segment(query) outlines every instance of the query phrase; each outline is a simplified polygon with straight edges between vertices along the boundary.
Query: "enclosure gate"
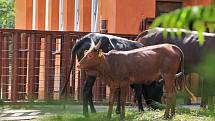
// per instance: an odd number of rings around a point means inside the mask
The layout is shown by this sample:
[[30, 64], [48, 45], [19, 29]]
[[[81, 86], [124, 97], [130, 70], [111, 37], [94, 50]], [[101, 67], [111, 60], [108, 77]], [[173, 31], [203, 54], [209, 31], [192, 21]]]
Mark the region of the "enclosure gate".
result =
[[[37, 100], [41, 101], [52, 100], [59, 100], [60, 96], [59, 94], [63, 86], [69, 73], [69, 67], [71, 63], [70, 59], [71, 55], [71, 50], [77, 39], [87, 34], [87, 32], [58, 31], [46, 31], [28, 30], [6, 29], [0, 29], [0, 99], [4, 101], [14, 102], [31, 101]], [[82, 89], [84, 81], [79, 79], [79, 70], [73, 70], [71, 74], [69, 83], [67, 84], [66, 91], [66, 96], [71, 98], [73, 100], [81, 101]], [[100, 102], [106, 101], [109, 94], [107, 86], [101, 82], [97, 81], [93, 88], [94, 100]], [[115, 35], [132, 39], [137, 35], [113, 34]], [[131, 95], [129, 94], [127, 101], [130, 102], [131, 100]]]

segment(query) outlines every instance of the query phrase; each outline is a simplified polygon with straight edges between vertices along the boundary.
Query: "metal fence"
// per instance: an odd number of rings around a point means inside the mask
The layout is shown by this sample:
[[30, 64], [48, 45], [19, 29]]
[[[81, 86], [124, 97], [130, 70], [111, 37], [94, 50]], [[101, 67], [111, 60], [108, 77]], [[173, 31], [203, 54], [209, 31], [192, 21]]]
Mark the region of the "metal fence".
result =
[[[77, 39], [87, 34], [87, 32], [57, 31], [46, 31], [28, 30], [6, 29], [0, 29], [0, 99], [4, 101], [15, 102], [19, 102], [36, 100], [40, 101], [53, 100], [59, 100], [60, 98], [59, 94], [62, 88], [66, 81], [66, 77], [68, 76], [69, 72], [70, 59], [71, 55], [71, 50]], [[79, 71], [74, 69], [71, 74], [69, 83], [67, 85], [66, 89], [67, 95], [73, 100], [81, 101], [82, 89], [84, 82], [79, 79]], [[94, 100], [99, 102], [107, 100], [109, 95], [109, 89], [104, 83], [100, 81], [96, 81], [93, 90]], [[132, 39], [137, 35], [113, 34], [115, 35]], [[131, 90], [130, 92], [127, 101], [131, 101]]]

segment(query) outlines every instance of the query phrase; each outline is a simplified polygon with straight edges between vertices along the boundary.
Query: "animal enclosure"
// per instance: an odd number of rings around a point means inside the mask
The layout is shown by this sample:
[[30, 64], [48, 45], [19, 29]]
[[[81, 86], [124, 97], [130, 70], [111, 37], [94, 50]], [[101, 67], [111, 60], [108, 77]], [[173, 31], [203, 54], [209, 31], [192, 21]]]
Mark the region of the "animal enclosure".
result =
[[[69, 73], [69, 69], [71, 54], [71, 50], [77, 39], [78, 39], [87, 34], [87, 32], [58, 31], [48, 31], [28, 30], [6, 29], [0, 29], [0, 95], [0, 99], [4, 101], [15, 102], [19, 102], [36, 100], [40, 101], [53, 100], [60, 100], [60, 93], [63, 87], [66, 82], [66, 78]], [[69, 83], [66, 87], [66, 96], [76, 101], [81, 101], [82, 95], [83, 80], [80, 80], [79, 77], [80, 72], [76, 69], [77, 70], [72, 70]], [[100, 102], [108, 99], [109, 93], [109, 88], [102, 82], [96, 81], [93, 91], [94, 97], [94, 101]], [[113, 34], [119, 36], [132, 39], [137, 35]], [[127, 101], [131, 101], [131, 95], [129, 95]]]

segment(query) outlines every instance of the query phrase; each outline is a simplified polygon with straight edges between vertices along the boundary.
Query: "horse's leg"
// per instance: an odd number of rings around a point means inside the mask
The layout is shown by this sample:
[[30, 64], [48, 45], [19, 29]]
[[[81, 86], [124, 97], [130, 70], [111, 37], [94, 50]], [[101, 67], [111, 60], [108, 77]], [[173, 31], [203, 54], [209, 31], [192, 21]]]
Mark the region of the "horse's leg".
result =
[[117, 89], [116, 90], [116, 97], [117, 95], [116, 99], [117, 105], [116, 110], [116, 114], [120, 114], [120, 109], [121, 105], [120, 100], [121, 95], [120, 97], [120, 92], [121, 92], [119, 88]]
[[90, 80], [92, 80], [91, 88], [90, 88], [88, 101], [89, 101], [90, 108], [92, 113], [96, 113], [96, 112], [93, 102], [93, 95], [92, 91], [94, 83], [95, 83], [96, 77], [94, 76], [90, 76]]
[[174, 79], [174, 74], [173, 76], [171, 75], [166, 75], [163, 77], [165, 81], [165, 85], [167, 96], [167, 104], [166, 109], [164, 114], [164, 118], [167, 119], [171, 118], [169, 114], [170, 114], [170, 107], [171, 109], [171, 116], [173, 116], [175, 112], [175, 108], [173, 102], [174, 100], [175, 102], [175, 98], [174, 95], [175, 97], [174, 85], [175, 87], [174, 82], [175, 82]]
[[88, 112], [88, 101], [90, 102], [91, 112], [93, 109], [95, 113], [95, 110], [92, 99], [92, 88], [94, 84], [96, 77], [94, 76], [87, 76], [87, 78], [85, 84], [83, 88], [83, 115], [87, 116], [89, 115]]
[[121, 89], [121, 100], [120, 98], [121, 104], [121, 109], [120, 120], [124, 121], [125, 117], [125, 105], [126, 99], [128, 88], [128, 86], [121, 86], [120, 91]]
[[92, 113], [96, 113], [95, 107], [94, 106], [93, 99], [92, 88], [90, 89], [89, 102], [90, 108]]
[[213, 96], [208, 96], [208, 109], [212, 111], [214, 111], [214, 105], [213, 100]]
[[[172, 86], [171, 91], [171, 96], [170, 94], [171, 99], [171, 103], [170, 101], [171, 107], [171, 113], [170, 118], [172, 118], [175, 114], [176, 100], [176, 93], [175, 89], [177, 85], [173, 83], [172, 84], [171, 88]], [[174, 82], [175, 82], [174, 79], [175, 81], [174, 75], [170, 80]]]
[[171, 116], [172, 118], [175, 114], [176, 100], [176, 94], [174, 92], [171, 99], [171, 105], [172, 103], [171, 108]]
[[[142, 84], [134, 84], [135, 97], [136, 99], [135, 100], [137, 100], [138, 104], [138, 110], [140, 111], [144, 111], [142, 103], [142, 86], [143, 88]], [[136, 102], [137, 101], [135, 101], [135, 102]]]
[[109, 102], [109, 106], [107, 118], [110, 119], [112, 114], [114, 102], [115, 97], [116, 93], [115, 95], [116, 91], [116, 87], [115, 89], [114, 85], [110, 85], [110, 93]]
[[200, 107], [204, 109], [205, 109], [208, 101], [208, 96], [207, 98], [206, 94], [203, 94], [201, 100], [201, 102]]
[[202, 80], [202, 85], [201, 89], [202, 87], [201, 92], [201, 102], [200, 107], [204, 109], [205, 109], [207, 104], [208, 104], [208, 85], [206, 84], [206, 80]]

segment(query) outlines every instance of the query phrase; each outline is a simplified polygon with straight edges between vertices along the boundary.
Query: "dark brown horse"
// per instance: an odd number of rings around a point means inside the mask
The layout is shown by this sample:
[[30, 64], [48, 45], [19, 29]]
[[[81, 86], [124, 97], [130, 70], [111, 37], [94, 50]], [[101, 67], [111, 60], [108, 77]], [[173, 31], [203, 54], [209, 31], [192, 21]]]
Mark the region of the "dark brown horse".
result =
[[[213, 79], [208, 79], [207, 74], [205, 73], [210, 73], [208, 69], [204, 70], [204, 72], [201, 68], [197, 68], [203, 65], [203, 63], [208, 66], [209, 64], [205, 59], [209, 53], [214, 53], [215, 51], [215, 34], [213, 33], [203, 33], [204, 39], [205, 41], [202, 46], [199, 42], [199, 40], [197, 32], [193, 31], [188, 31], [181, 29], [178, 31], [181, 33], [181, 37], [177, 37], [177, 29], [166, 29], [166, 31], [162, 28], [156, 28], [154, 29], [150, 29], [143, 32], [139, 34], [136, 40], [144, 44], [144, 46], [156, 45], [159, 44], [168, 43], [176, 45], [183, 51], [185, 58], [185, 73], [188, 74], [192, 72], [196, 72], [200, 74], [203, 79], [202, 83], [200, 84], [202, 88], [201, 91], [202, 98], [201, 105], [202, 107], [206, 107], [207, 101], [212, 102], [211, 100], [213, 95], [214, 95], [215, 90], [214, 85], [215, 87], [215, 78]], [[209, 106], [212, 110], [215, 104], [211, 103], [210, 102]], [[210, 59], [215, 61], [215, 59]], [[164, 36], [166, 33], [166, 37]]]

